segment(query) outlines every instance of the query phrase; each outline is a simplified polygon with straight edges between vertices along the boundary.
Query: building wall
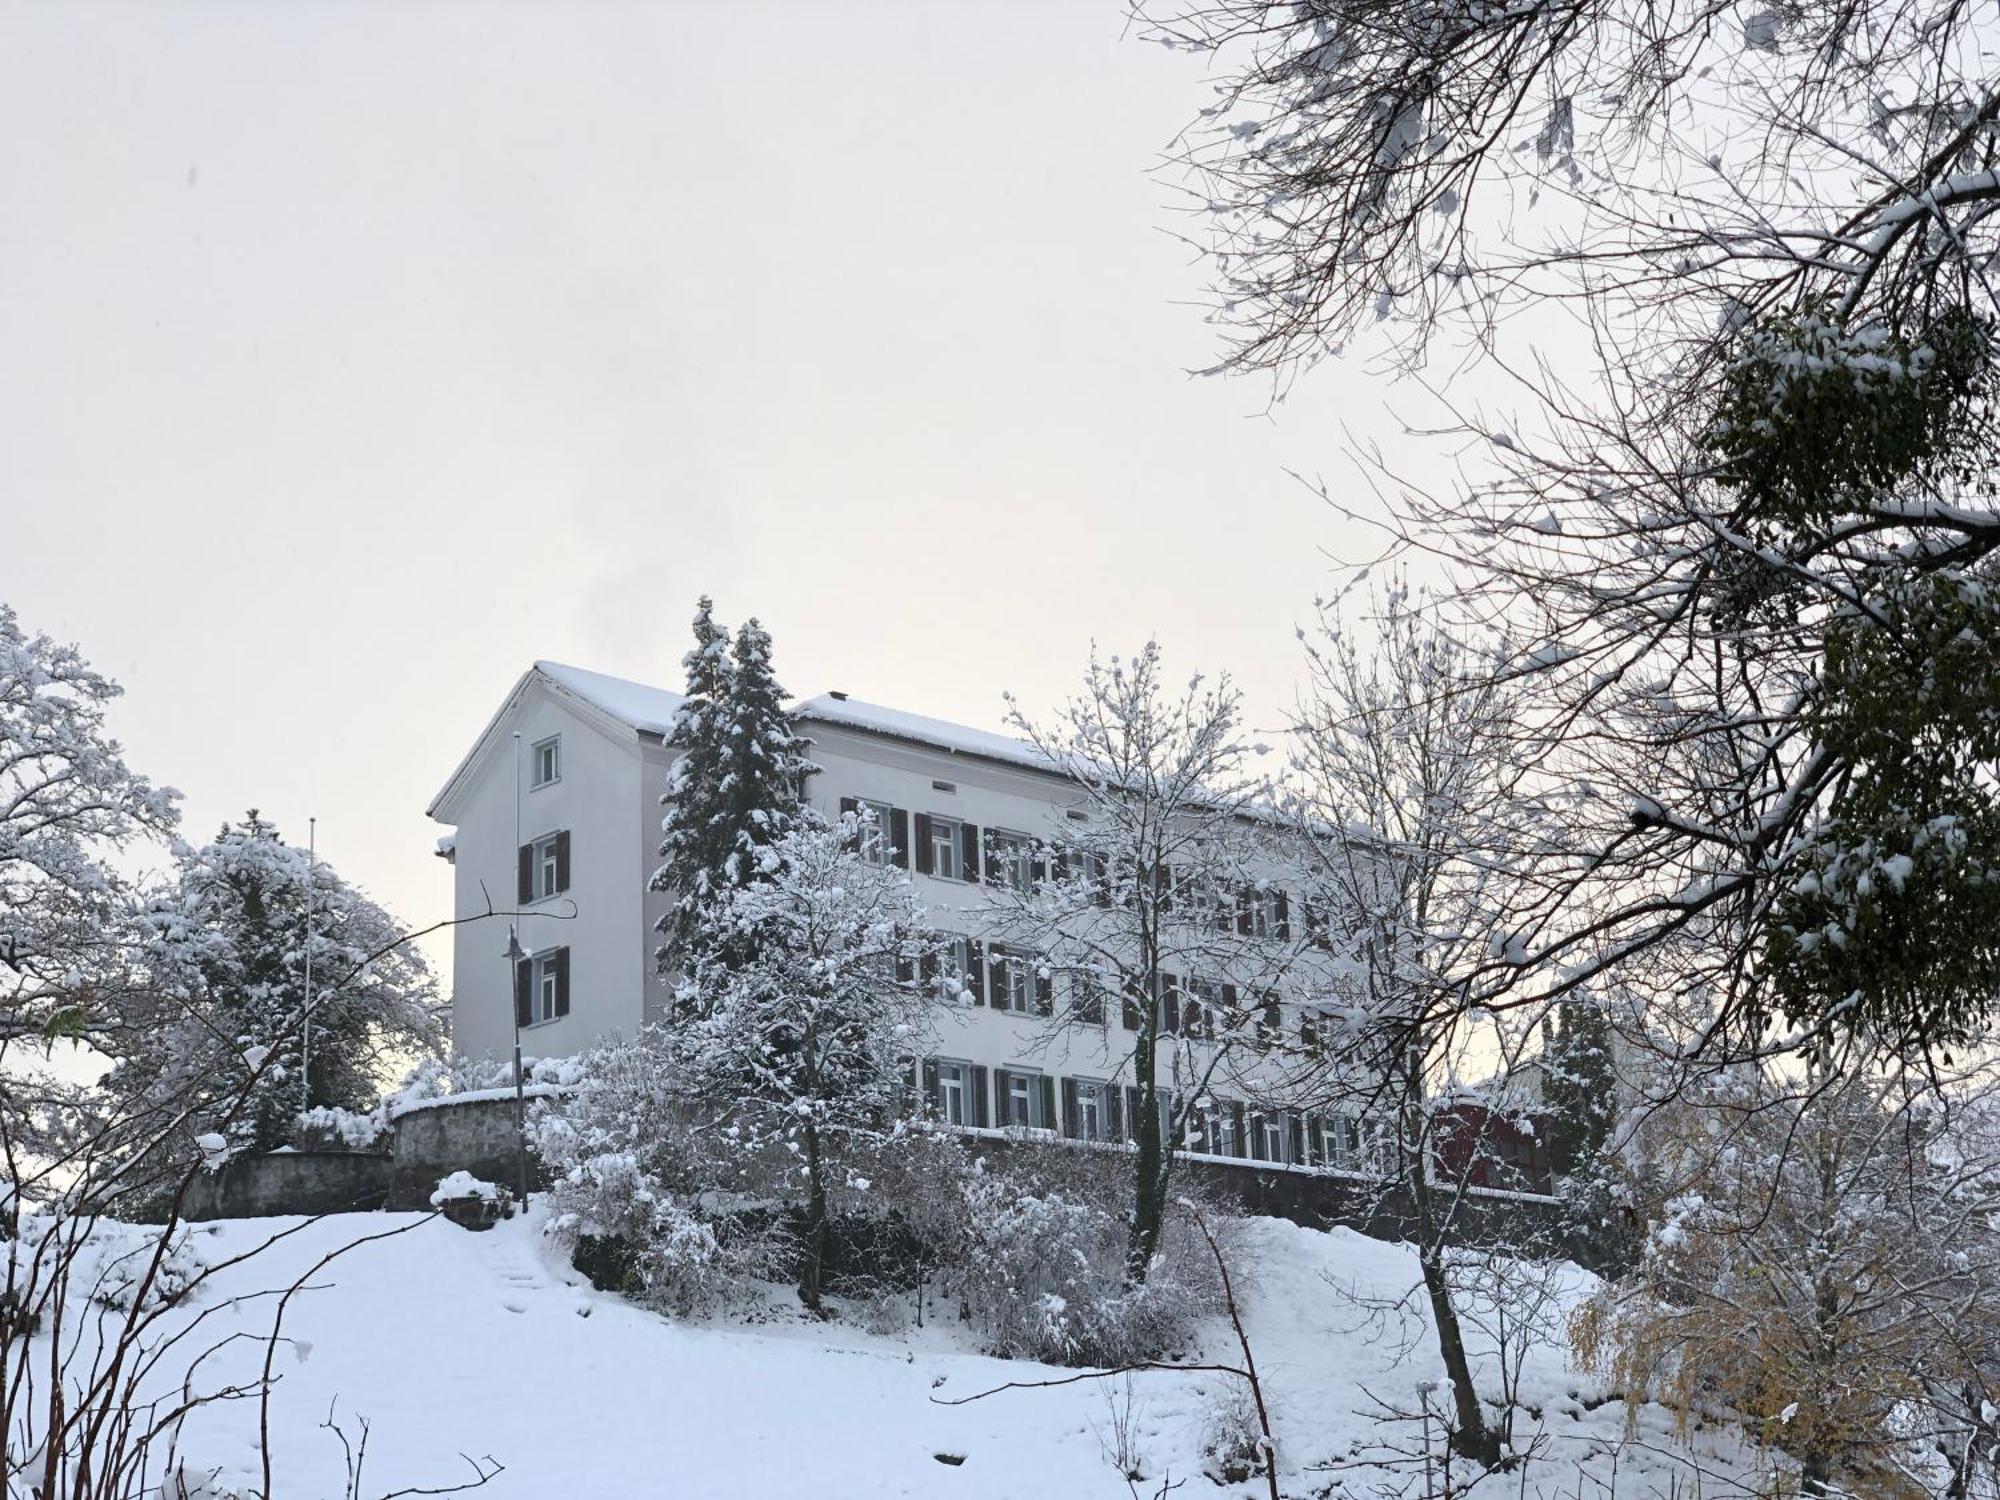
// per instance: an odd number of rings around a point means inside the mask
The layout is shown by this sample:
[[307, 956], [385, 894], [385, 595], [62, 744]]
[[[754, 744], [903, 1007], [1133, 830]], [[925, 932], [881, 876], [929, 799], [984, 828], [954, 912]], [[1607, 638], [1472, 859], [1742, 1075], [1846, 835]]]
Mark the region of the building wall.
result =
[[[521, 699], [497, 727], [486, 757], [439, 815], [458, 817], [456, 883], [461, 916], [482, 909], [482, 882], [502, 908], [513, 903], [517, 846], [512, 732], [521, 734], [520, 839], [569, 830], [574, 921], [533, 914], [520, 922], [524, 947], [567, 944], [571, 952], [570, 1015], [526, 1029], [521, 1046], [531, 1056], [567, 1056], [612, 1033], [627, 1034], [659, 1014], [668, 992], [656, 973], [657, 924], [667, 898], [646, 888], [657, 861], [660, 805], [671, 756], [657, 735], [643, 734], [531, 674]], [[957, 818], [979, 826], [983, 840], [995, 828], [1043, 838], [1061, 830], [1077, 795], [1057, 778], [938, 747], [812, 720], [802, 723], [821, 771], [810, 784], [811, 799], [825, 815], [837, 815], [843, 798], [866, 798], [916, 813]], [[1113, 1003], [1101, 1028], [1058, 1023], [1068, 1003], [1067, 981], [1054, 980], [1056, 1019], [986, 1006], [930, 1006], [934, 1035], [914, 1040], [913, 1051], [982, 1068], [990, 1090], [994, 1069], [1045, 1077], [1130, 1082], [1132, 1037]], [[513, 1007], [504, 922], [463, 926], [456, 937], [454, 1046], [469, 1056], [503, 1057], [513, 1042]], [[911, 879], [937, 930], [981, 937], [992, 921], [981, 912], [992, 894], [979, 884], [919, 873], [911, 861]], [[1241, 1049], [1211, 1083], [1214, 1093], [1247, 1104], [1273, 1095], [1270, 1075]], [[550, 733], [562, 735], [563, 776], [549, 788], [527, 789], [529, 749]], [[1314, 985], [1309, 958], [1289, 980], [1287, 991], [1296, 1001]], [[1160, 1078], [1169, 1080], [1177, 1043], [1162, 1042]], [[1328, 980], [1320, 998], [1335, 1000]]]
[[[529, 1026], [521, 1034], [522, 1051], [529, 1056], [569, 1056], [612, 1032], [633, 1033], [641, 1022], [645, 976], [634, 957], [631, 934], [643, 924], [643, 830], [635, 814], [641, 799], [639, 761], [631, 732], [533, 679], [456, 798], [455, 914], [464, 919], [491, 908], [503, 912], [516, 910], [518, 846], [550, 832], [570, 830], [570, 886], [564, 896], [533, 903], [518, 920], [520, 944], [532, 952], [563, 944], [570, 949], [570, 1012], [562, 1018]], [[455, 1051], [474, 1057], [508, 1057], [514, 1042], [513, 972], [505, 957], [509, 918], [461, 924], [454, 936], [453, 1041]], [[560, 778], [546, 787], [530, 787], [530, 752], [538, 740], [560, 735]], [[520, 733], [518, 764], [511, 735]]]

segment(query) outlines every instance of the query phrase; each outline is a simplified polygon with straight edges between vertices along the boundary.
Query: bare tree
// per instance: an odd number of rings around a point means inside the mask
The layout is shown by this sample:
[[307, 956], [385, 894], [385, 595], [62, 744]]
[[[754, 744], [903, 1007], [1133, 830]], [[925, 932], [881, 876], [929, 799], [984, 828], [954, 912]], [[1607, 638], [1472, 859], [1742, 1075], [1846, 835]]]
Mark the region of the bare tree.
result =
[[1313, 683], [1297, 721], [1295, 797], [1299, 842], [1312, 853], [1309, 890], [1316, 914], [1314, 938], [1335, 953], [1348, 980], [1347, 1002], [1310, 1017], [1294, 1091], [1321, 1132], [1364, 1137], [1335, 1140], [1332, 1157], [1381, 1174], [1406, 1218], [1453, 1404], [1452, 1445], [1461, 1455], [1492, 1468], [1501, 1462], [1503, 1434], [1485, 1418], [1460, 1321], [1459, 1279], [1487, 1263], [1477, 1258], [1454, 1264], [1454, 1245], [1466, 1239], [1466, 1192], [1488, 1176], [1491, 1123], [1506, 1113], [1504, 1097], [1476, 1096], [1440, 1110], [1440, 1097], [1457, 1068], [1470, 1065], [1504, 1076], [1526, 1039], [1517, 1017], [1480, 1025], [1465, 1003], [1467, 984], [1510, 931], [1509, 911], [1529, 870], [1551, 847], [1553, 822], [1518, 751], [1514, 696], [1490, 671], [1490, 661], [1421, 616], [1406, 588], [1393, 586], [1384, 594], [1373, 650], [1358, 645], [1340, 608], [1329, 606], [1309, 647]]
[[[1081, 693], [1045, 724], [1015, 708], [1011, 722], [1071, 787], [1073, 798], [1047, 836], [1013, 847], [987, 838], [988, 915], [998, 940], [1028, 952], [1045, 985], [1052, 1033], [1101, 1035], [1131, 1089], [1129, 1129], [1135, 1144], [1130, 1275], [1143, 1281], [1159, 1245], [1181, 1143], [1201, 1128], [1212, 1107], [1209, 1086], [1254, 1052], [1269, 1023], [1276, 987], [1295, 950], [1286, 895], [1278, 884], [1273, 812], [1240, 731], [1240, 697], [1226, 677], [1211, 683], [1197, 676], [1178, 692], [1166, 681], [1158, 645], [1150, 642], [1131, 660], [1091, 658]], [[1056, 1015], [1052, 979], [1065, 976], [1071, 1003]]]
[[1505, 425], [1441, 391], [1449, 428], [1471, 448], [1472, 485], [1443, 495], [1396, 483], [1385, 527], [1390, 543], [1441, 561], [1468, 616], [1501, 625], [1524, 648], [1511, 664], [1549, 770], [1574, 788], [1575, 849], [1538, 872], [1539, 903], [1466, 988], [1469, 1003], [1525, 1002], [1654, 955], [1668, 997], [1685, 1003], [1687, 1048], [1717, 1052], [1835, 1042], [1937, 1056], [1980, 1034], [2000, 990], [2000, 895], [1983, 873], [2000, 831], [1993, 779], [2000, 514], [1990, 493], [2000, 111], [1975, 11], [1949, 0], [1739, 6], [1716, 0], [1536, 0], [1516, 6], [1199, 0], [1149, 17], [1162, 40], [1215, 53], [1229, 72], [1221, 100], [1186, 139], [1235, 369], [1294, 370], [1381, 322], [1414, 356], [1460, 330], [1528, 418]]

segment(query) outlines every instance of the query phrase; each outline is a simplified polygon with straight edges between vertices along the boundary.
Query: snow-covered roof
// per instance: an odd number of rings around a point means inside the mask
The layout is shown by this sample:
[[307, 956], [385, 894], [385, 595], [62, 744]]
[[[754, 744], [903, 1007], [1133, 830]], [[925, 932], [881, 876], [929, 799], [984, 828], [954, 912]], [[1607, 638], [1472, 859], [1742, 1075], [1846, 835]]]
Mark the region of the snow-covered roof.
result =
[[548, 660], [537, 660], [534, 669], [553, 682], [641, 732], [665, 736], [670, 732], [674, 716], [684, 699], [682, 695], [660, 688]]
[[1026, 740], [878, 705], [839, 694], [826, 694], [797, 703], [792, 710], [794, 718], [866, 731], [942, 749], [955, 754], [966, 754], [1046, 772], [1053, 769], [1047, 757]]

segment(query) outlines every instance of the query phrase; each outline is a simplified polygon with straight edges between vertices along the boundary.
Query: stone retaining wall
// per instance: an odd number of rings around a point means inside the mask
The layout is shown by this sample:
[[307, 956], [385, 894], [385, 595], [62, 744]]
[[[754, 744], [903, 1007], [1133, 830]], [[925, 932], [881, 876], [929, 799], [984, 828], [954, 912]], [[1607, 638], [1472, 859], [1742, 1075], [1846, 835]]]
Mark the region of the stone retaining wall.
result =
[[[189, 1189], [183, 1216], [194, 1221], [350, 1211], [427, 1209], [438, 1180], [459, 1169], [513, 1189], [520, 1173], [513, 1098], [509, 1096], [432, 1101], [395, 1118], [376, 1149], [368, 1152], [290, 1151], [231, 1159], [220, 1171], [200, 1174]], [[540, 1163], [529, 1154], [530, 1189], [547, 1185]]]

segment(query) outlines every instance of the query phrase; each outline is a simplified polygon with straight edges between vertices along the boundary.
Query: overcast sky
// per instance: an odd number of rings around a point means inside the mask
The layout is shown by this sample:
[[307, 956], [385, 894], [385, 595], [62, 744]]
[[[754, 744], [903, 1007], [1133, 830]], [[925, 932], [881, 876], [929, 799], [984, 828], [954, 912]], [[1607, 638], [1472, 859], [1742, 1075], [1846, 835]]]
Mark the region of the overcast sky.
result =
[[1384, 382], [1355, 364], [1324, 367], [1274, 416], [1259, 383], [1188, 377], [1217, 353], [1171, 184], [1147, 173], [1210, 90], [1199, 62], [1128, 39], [1119, 0], [1035, 4], [315, 5], [9, 6], [0, 16], [0, 585], [27, 627], [73, 640], [128, 689], [113, 721], [138, 769], [184, 790], [190, 837], [255, 804], [299, 842], [317, 814], [322, 851], [411, 922], [447, 914], [450, 883], [422, 810], [516, 676], [537, 656], [672, 684], [698, 592], [730, 623], [755, 612], [773, 631], [787, 688], [850, 694], [984, 726], [999, 723], [1004, 689], [1041, 708], [1071, 690], [1092, 638], [1117, 651], [1158, 633], [1176, 666], [1232, 669], [1267, 723], [1290, 701], [1300, 661], [1293, 636], [1338, 559], [1365, 551], [1286, 471], [1351, 483], [1342, 432], [1388, 433]]

